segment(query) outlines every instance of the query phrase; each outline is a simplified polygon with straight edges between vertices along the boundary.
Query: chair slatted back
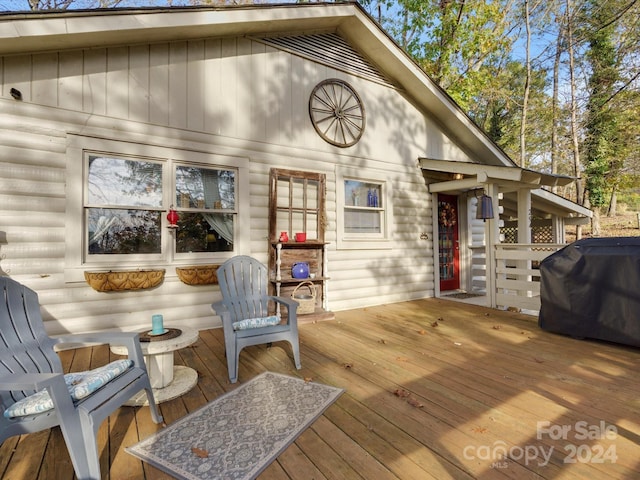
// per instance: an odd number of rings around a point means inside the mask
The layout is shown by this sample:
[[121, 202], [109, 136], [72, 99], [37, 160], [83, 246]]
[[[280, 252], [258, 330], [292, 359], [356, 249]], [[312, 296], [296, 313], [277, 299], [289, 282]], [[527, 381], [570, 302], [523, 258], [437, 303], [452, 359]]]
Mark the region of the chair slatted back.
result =
[[[2, 276], [0, 280], [0, 290], [2, 294], [0, 305], [0, 375], [11, 373], [64, 373], [60, 359], [53, 349], [54, 342], [46, 333], [40, 311], [38, 296], [36, 292], [7, 277]], [[34, 392], [32, 391], [13, 392], [12, 396], [13, 400], [17, 400]]]
[[217, 273], [219, 285], [223, 298], [223, 302], [229, 311], [233, 322], [249, 318], [268, 316], [268, 299], [267, 294], [268, 282], [266, 266], [249, 256], [236, 256], [226, 262], [218, 268]]

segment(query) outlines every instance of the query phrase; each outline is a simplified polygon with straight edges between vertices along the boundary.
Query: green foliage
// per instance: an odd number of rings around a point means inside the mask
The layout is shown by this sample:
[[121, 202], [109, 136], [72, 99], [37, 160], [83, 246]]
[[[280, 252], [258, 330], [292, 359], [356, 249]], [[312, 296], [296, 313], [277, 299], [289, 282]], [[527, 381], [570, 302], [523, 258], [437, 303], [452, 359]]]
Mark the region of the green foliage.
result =
[[614, 44], [614, 24], [609, 21], [614, 17], [615, 8], [612, 2], [598, 2], [591, 0], [585, 35], [589, 40], [589, 48], [587, 56], [591, 69], [588, 85], [590, 94], [587, 104], [586, 135], [583, 147], [585, 161], [586, 189], [592, 206], [599, 207], [606, 205], [612, 188], [616, 186], [618, 173], [621, 167], [619, 130], [618, 125], [618, 114], [610, 100], [614, 93], [616, 84], [619, 78], [616, 48]]
[[[580, 133], [582, 172], [590, 200], [594, 206], [606, 205], [612, 191], [634, 182], [640, 174], [638, 119], [640, 115], [639, 77], [637, 60], [640, 56], [640, 36], [637, 21], [640, 16], [640, 2], [624, 0], [554, 0], [530, 4], [533, 34], [536, 47], [532, 53], [533, 76], [527, 112], [526, 146], [528, 166], [546, 170], [550, 165], [552, 128], [557, 134], [556, 162], [559, 173], [574, 174], [569, 89], [566, 83], [567, 53], [565, 30], [569, 20], [575, 33], [574, 54], [578, 93], [587, 94], [576, 99], [579, 105], [576, 128]], [[519, 138], [526, 70], [522, 45], [524, 0], [459, 1], [391, 0], [366, 0], [362, 3], [422, 67], [470, 116], [500, 146], [514, 159], [520, 156]], [[551, 72], [557, 37], [563, 41], [559, 44], [561, 59], [559, 111], [556, 125], [552, 126], [551, 92], [547, 76]], [[566, 7], [583, 15], [566, 15]], [[588, 78], [588, 86], [581, 82]]]

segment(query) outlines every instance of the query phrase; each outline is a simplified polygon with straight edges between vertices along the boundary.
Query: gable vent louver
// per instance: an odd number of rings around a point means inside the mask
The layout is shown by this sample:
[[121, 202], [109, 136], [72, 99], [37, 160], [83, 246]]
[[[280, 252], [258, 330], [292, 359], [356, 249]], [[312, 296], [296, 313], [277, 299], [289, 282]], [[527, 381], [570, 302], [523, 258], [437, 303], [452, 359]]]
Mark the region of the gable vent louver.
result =
[[333, 32], [325, 34], [317, 34], [275, 37], [264, 37], [259, 40], [273, 47], [298, 55], [339, 70], [390, 86], [394, 85], [374, 66], [364, 58], [341, 37]]

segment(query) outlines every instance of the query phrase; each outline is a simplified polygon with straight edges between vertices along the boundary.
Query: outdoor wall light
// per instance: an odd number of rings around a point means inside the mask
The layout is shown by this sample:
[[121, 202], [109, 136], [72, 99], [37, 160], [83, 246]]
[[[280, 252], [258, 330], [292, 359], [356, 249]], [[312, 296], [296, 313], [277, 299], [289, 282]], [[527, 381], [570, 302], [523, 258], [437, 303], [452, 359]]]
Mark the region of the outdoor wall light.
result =
[[476, 197], [478, 201], [477, 206], [476, 215], [476, 219], [482, 219], [484, 222], [487, 219], [493, 219], [494, 217], [492, 198], [484, 193], [480, 197]]
[[22, 100], [22, 93], [18, 90], [15, 88], [11, 88], [10, 91], [10, 95], [16, 100]]
[[179, 217], [178, 213], [174, 209], [172, 204], [169, 208], [169, 211], [167, 215], [167, 219], [169, 223], [168, 228], [178, 228], [177, 221], [178, 223]]

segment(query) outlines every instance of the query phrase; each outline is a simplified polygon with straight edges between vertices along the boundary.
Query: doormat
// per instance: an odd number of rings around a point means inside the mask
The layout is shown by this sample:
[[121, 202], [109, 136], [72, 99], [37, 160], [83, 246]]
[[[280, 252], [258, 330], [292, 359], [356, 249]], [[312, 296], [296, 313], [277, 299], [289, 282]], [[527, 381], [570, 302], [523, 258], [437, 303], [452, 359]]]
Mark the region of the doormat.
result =
[[463, 292], [460, 292], [456, 293], [444, 295], [447, 298], [464, 299], [473, 298], [477, 297], [484, 296], [484, 294], [479, 294]]
[[214, 479], [237, 480], [254, 479], [273, 461], [343, 393], [342, 389], [271, 372], [265, 372], [177, 421], [146, 439], [124, 450], [179, 479], [198, 480]]

